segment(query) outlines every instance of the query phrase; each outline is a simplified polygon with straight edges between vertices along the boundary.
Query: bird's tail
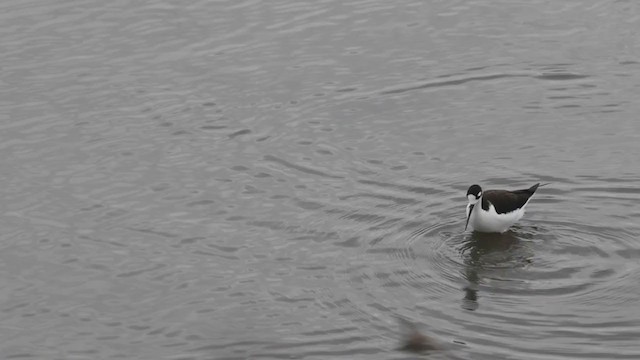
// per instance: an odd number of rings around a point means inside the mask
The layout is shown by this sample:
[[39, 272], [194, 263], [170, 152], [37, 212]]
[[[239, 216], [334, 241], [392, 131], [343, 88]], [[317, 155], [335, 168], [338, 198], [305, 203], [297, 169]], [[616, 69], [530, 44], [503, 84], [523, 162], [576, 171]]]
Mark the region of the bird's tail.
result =
[[550, 184], [551, 183], [546, 183], [542, 184], [538, 183], [527, 189], [527, 193], [528, 192], [531, 194], [535, 193], [535, 192], [538, 188], [539, 187], [545, 186]]

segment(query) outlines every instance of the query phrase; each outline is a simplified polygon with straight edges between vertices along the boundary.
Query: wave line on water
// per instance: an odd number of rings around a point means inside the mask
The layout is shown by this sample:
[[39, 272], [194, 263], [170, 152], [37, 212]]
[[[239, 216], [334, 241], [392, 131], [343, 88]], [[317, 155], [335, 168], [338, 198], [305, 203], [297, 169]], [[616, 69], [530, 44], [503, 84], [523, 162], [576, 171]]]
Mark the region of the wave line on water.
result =
[[320, 176], [329, 178], [338, 179], [343, 179], [344, 177], [336, 175], [330, 174], [311, 168], [293, 163], [277, 157], [272, 155], [265, 155], [263, 158], [264, 161], [273, 162], [283, 165], [289, 168], [297, 170], [308, 174]]
[[451, 80], [439, 81], [431, 81], [417, 84], [413, 86], [394, 88], [381, 91], [380, 94], [383, 95], [397, 94], [415, 90], [420, 90], [435, 87], [440, 87], [460, 85], [465, 83], [474, 81], [491, 80], [506, 78], [528, 77], [532, 76], [529, 74], [492, 74], [488, 75], [470, 76]]

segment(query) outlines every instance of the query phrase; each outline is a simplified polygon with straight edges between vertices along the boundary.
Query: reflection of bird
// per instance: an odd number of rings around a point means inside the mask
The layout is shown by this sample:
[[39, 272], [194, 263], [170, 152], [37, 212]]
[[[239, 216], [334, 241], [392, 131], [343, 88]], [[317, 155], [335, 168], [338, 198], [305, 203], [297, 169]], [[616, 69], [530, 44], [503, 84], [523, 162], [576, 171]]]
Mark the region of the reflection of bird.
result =
[[530, 239], [532, 235], [525, 232], [518, 232], [508, 231], [503, 233], [487, 233], [475, 232], [466, 237], [459, 249], [464, 265], [464, 270], [462, 274], [468, 282], [467, 286], [463, 288], [464, 296], [461, 305], [463, 309], [474, 311], [478, 309], [481, 295], [483, 279], [488, 277], [494, 279], [503, 278], [505, 271], [511, 271], [517, 268], [522, 268], [532, 263], [534, 254], [526, 241], [520, 241]]
[[402, 340], [402, 344], [399, 350], [421, 353], [443, 349], [441, 345], [437, 343], [434, 339], [420, 332], [415, 324], [403, 318], [398, 318], [401, 327], [406, 334], [404, 334], [405, 338]]
[[478, 304], [478, 292], [477, 288], [478, 288], [477, 284], [472, 283], [463, 289], [465, 293], [462, 303], [462, 308], [466, 310], [473, 311], [477, 310], [479, 305]]
[[475, 231], [482, 232], [486, 232], [501, 233], [505, 231], [523, 216], [525, 211], [525, 207], [534, 193], [540, 185], [539, 183], [527, 189], [511, 191], [503, 190], [488, 190], [483, 192], [479, 185], [474, 185], [470, 186], [467, 192], [468, 203], [466, 211], [467, 221], [465, 227], [465, 231], [469, 223]]

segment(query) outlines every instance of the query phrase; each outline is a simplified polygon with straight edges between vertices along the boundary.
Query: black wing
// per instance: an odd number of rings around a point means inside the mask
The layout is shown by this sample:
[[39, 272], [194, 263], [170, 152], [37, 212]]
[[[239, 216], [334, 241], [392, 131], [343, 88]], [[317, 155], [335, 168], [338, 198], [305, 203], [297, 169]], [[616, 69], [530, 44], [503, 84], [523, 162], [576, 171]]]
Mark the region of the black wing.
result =
[[485, 211], [489, 211], [489, 204], [492, 204], [498, 214], [503, 214], [511, 212], [521, 208], [526, 204], [529, 199], [536, 191], [540, 184], [539, 183], [527, 189], [513, 191], [499, 190], [488, 190], [482, 193], [482, 207]]

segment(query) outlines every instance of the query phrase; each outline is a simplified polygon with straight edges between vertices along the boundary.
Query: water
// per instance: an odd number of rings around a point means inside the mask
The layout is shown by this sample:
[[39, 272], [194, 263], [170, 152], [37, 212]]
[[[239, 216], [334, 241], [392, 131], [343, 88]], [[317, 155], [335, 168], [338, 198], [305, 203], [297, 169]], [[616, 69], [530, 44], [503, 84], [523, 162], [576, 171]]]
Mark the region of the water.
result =
[[[412, 320], [447, 349], [426, 358], [471, 359], [640, 359], [639, 270], [640, 131], [637, 124], [640, 59], [638, 6], [635, 2], [457, 1], [235, 1], [147, 2], [5, 1], [1, 4], [0, 127], [2, 206], [0, 249], [0, 352], [5, 359], [407, 359], [415, 355], [396, 351], [402, 337], [397, 317]], [[504, 236], [463, 234], [466, 187], [475, 182], [487, 188], [519, 188], [550, 181], [535, 195], [523, 220]]]

